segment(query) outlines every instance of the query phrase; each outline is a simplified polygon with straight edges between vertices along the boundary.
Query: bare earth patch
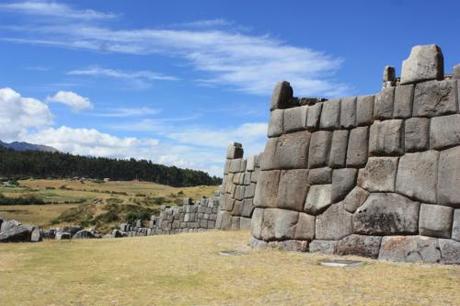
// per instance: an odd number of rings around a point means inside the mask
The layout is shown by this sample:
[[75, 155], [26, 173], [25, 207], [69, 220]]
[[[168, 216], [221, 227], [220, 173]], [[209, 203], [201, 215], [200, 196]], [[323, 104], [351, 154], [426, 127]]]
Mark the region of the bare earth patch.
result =
[[[333, 257], [310, 254], [292, 253], [275, 250], [252, 250], [247, 247], [249, 232], [211, 232], [119, 239], [75, 241], [48, 241], [38, 244], [0, 244], [0, 301], [6, 305], [20, 304], [25, 305], [247, 305], [309, 305], [456, 305], [460, 299], [460, 266], [451, 266], [389, 263], [354, 257], [345, 257], [365, 261], [364, 265], [352, 268], [332, 268], [319, 265], [320, 260]], [[219, 252], [232, 250], [242, 256], [222, 256]]]

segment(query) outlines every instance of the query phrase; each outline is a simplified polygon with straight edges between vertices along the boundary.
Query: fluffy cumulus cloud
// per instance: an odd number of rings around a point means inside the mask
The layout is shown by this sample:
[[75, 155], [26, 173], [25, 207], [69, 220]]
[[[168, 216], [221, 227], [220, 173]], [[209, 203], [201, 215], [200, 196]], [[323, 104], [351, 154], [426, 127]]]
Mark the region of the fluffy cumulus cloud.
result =
[[56, 103], [60, 103], [68, 106], [73, 110], [78, 112], [79, 111], [86, 109], [91, 109], [93, 106], [90, 100], [75, 93], [70, 91], [58, 91], [57, 93], [52, 96], [47, 97], [47, 101]]
[[0, 88], [0, 140], [8, 141], [18, 139], [30, 129], [44, 128], [52, 124], [53, 116], [47, 104], [33, 98], [22, 97], [21, 94], [10, 88]]
[[[228, 87], [251, 94], [262, 95], [269, 95], [275, 83], [281, 79], [289, 80], [294, 86], [297, 95], [310, 95], [333, 96], [348, 94], [348, 87], [334, 79], [334, 74], [341, 67], [342, 59], [311, 48], [292, 45], [269, 35], [259, 35], [238, 32], [238, 25], [234, 25], [222, 19], [191, 22], [188, 26], [138, 29], [116, 29], [107, 24], [99, 25], [89, 22], [74, 25], [67, 23], [12, 27], [7, 28], [11, 31], [4, 40], [20, 43], [41, 44], [49, 46], [94, 50], [103, 52], [142, 55], [159, 55], [181, 59], [195, 69], [200, 75], [196, 81], [202, 84]], [[120, 78], [128, 77], [125, 72], [96, 68], [73, 72], [81, 74], [102, 75]], [[149, 78], [163, 78], [167, 76], [142, 72], [136, 77]]]

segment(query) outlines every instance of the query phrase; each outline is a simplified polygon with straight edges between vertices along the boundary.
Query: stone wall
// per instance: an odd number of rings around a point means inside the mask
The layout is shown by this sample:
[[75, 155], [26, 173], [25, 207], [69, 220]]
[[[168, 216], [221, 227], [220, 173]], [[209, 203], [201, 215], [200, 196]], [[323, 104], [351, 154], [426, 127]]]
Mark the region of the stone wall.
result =
[[158, 216], [152, 215], [147, 227], [139, 220], [132, 224], [120, 224], [120, 231], [114, 231], [112, 235], [115, 237], [134, 236], [144, 236], [162, 234], [172, 234], [184, 232], [193, 232], [212, 229], [215, 229], [219, 203], [219, 195], [212, 198], [203, 198], [195, 203], [189, 198], [184, 199], [183, 205], [171, 207], [163, 205]]
[[456, 66], [453, 76], [444, 76], [442, 51], [436, 45], [414, 47], [409, 57], [403, 64], [401, 78], [396, 78], [393, 67], [385, 67], [383, 91], [373, 95], [341, 98], [327, 101], [320, 99], [300, 99], [293, 97], [293, 90], [288, 82], [278, 83], [272, 96], [268, 140], [260, 162], [261, 170], [255, 191], [254, 210], [251, 227], [253, 246], [263, 247], [274, 246], [292, 250], [346, 255], [351, 254], [391, 260], [460, 263], [460, 123], [459, 90], [460, 67]]
[[259, 160], [259, 156], [250, 156], [247, 160], [243, 158], [244, 152], [242, 145], [238, 143], [233, 143], [228, 146], [227, 153], [227, 157], [224, 169], [224, 176], [221, 193], [221, 204], [217, 221], [216, 228], [226, 230], [231, 229], [235, 230], [244, 229], [250, 229], [251, 218], [254, 208], [253, 202], [257, 180], [260, 171]]

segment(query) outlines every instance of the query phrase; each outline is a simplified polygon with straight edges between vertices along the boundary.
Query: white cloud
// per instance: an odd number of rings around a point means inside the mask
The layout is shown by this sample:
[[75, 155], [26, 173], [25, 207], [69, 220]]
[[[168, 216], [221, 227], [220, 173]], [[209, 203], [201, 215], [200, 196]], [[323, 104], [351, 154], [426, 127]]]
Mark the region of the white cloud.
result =
[[348, 87], [334, 79], [334, 75], [341, 66], [343, 59], [305, 47], [295, 46], [267, 35], [257, 35], [243, 34], [230, 30], [216, 30], [211, 27], [183, 29], [169, 29], [161, 28], [116, 30], [109, 27], [85, 25], [74, 26], [65, 24], [34, 27], [4, 29], [12, 32], [32, 33], [33, 37], [24, 36], [3, 38], [5, 40], [20, 43], [42, 44], [50, 46], [93, 50], [103, 52], [122, 53], [140, 55], [159, 54], [164, 56], [182, 59], [202, 75], [196, 79], [201, 84], [224, 86], [251, 94], [270, 95], [275, 83], [280, 80], [288, 80], [293, 85], [297, 95], [322, 96], [335, 96], [348, 94]]
[[15, 2], [0, 4], [0, 10], [25, 14], [30, 15], [46, 16], [53, 17], [73, 19], [84, 20], [96, 20], [111, 19], [117, 17], [117, 15], [110, 13], [104, 13], [88, 9], [84, 10], [79, 10], [71, 8], [70, 6], [52, 1], [26, 1], [22, 2]]
[[153, 115], [157, 114], [161, 112], [161, 110], [148, 107], [138, 107], [136, 108], [115, 108], [107, 110], [104, 112], [96, 113], [92, 114], [95, 116], [102, 117], [111, 117], [115, 118], [132, 117], [136, 117]]
[[0, 88], [0, 140], [9, 141], [15, 140], [23, 134], [27, 132], [28, 129], [41, 128], [51, 125], [53, 117], [47, 105], [41, 101], [31, 98], [22, 97], [19, 93], [10, 88]]
[[90, 100], [75, 93], [70, 91], [58, 91], [56, 94], [47, 98], [47, 101], [51, 102], [60, 103], [68, 106], [73, 110], [78, 112], [79, 111], [86, 109], [91, 109], [93, 106]]
[[94, 66], [88, 68], [69, 71], [67, 74], [70, 75], [85, 76], [102, 77], [106, 77], [116, 79], [126, 80], [132, 84], [139, 88], [145, 88], [149, 87], [150, 83], [154, 81], [175, 81], [179, 78], [149, 71], [141, 70], [143, 71], [125, 71], [113, 69]]

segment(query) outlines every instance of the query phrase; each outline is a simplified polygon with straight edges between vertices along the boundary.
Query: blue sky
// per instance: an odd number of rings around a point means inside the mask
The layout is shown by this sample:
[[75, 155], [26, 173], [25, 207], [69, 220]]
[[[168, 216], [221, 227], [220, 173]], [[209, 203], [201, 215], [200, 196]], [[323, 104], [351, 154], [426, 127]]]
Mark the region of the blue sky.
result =
[[408, 55], [412, 45], [434, 43], [440, 45], [444, 53], [446, 72], [450, 72], [453, 65], [460, 62], [458, 35], [458, 1], [226, 1], [121, 1], [0, 1], [0, 139], [7, 141], [21, 140], [51, 145], [63, 151], [79, 154], [125, 158], [131, 157], [150, 159], [156, 162], [204, 170], [216, 175], [221, 175], [225, 148], [230, 141], [242, 141], [248, 155], [263, 151], [268, 113], [268, 101], [275, 81], [285, 79], [292, 83], [296, 95], [335, 97], [379, 92], [383, 67], [388, 64], [394, 65], [399, 75], [401, 63]]

